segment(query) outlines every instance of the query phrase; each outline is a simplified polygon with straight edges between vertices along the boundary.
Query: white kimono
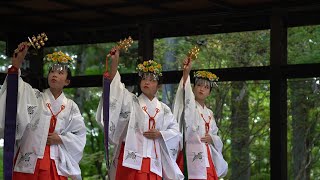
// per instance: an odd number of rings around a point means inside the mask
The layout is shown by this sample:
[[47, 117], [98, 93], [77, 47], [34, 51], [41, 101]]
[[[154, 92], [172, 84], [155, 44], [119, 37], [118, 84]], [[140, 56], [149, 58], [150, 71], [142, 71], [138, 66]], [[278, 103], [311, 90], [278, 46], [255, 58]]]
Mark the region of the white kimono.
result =
[[[150, 171], [166, 179], [183, 179], [184, 177], [175, 161], [177, 154], [181, 134], [178, 129], [178, 125], [169, 107], [155, 98], [151, 101], [143, 94], [138, 97], [127, 90], [121, 82], [120, 74], [118, 72], [110, 84], [109, 133], [109, 142], [115, 145], [115, 152], [113, 158], [113, 162], [110, 168], [110, 178], [115, 180], [117, 161], [120, 149], [122, 143], [125, 142], [123, 162], [123, 166], [134, 169], [140, 170], [142, 165], [142, 160], [147, 157], [151, 159]], [[149, 131], [149, 116], [142, 108], [147, 107], [147, 111], [152, 117], [156, 114], [155, 109], [158, 108], [160, 110], [155, 118], [156, 124], [155, 128], [159, 130], [162, 136], [161, 138], [155, 140], [155, 148], [154, 145], [154, 141], [143, 136], [143, 132]], [[97, 121], [103, 126], [103, 103], [101, 98], [97, 112]]]
[[[29, 84], [24, 82], [21, 77], [19, 77], [18, 86], [18, 97], [16, 131], [15, 158], [17, 155], [17, 160], [13, 171], [33, 174], [35, 169], [36, 163], [38, 158], [42, 159], [43, 157], [50, 125], [51, 113], [46, 104], [49, 103], [54, 114], [60, 111], [61, 105], [66, 106], [57, 117], [56, 127], [54, 132], [58, 134], [62, 140], [63, 144], [55, 145], [50, 145], [50, 158], [55, 161], [57, 171], [59, 175], [70, 177], [74, 179], [81, 179], [81, 171], [79, 166], [79, 162], [82, 157], [84, 148], [86, 141], [86, 129], [83, 118], [76, 103], [69, 99], [67, 99], [63, 92], [56, 100], [53, 96], [50, 90], [46, 89], [43, 93], [36, 89], [33, 89]], [[3, 138], [5, 123], [5, 117], [7, 86], [7, 81], [6, 79], [0, 91], [0, 137]]]
[[[214, 119], [212, 111], [205, 106], [203, 107], [195, 101], [195, 96], [194, 96], [190, 82], [190, 78], [189, 76], [185, 84], [185, 102], [183, 102], [183, 79], [181, 79], [176, 95], [174, 105], [174, 109], [173, 111], [174, 115], [178, 120], [181, 126], [183, 107], [184, 109], [184, 116], [186, 125], [186, 129], [185, 138], [187, 149], [186, 149], [188, 169], [188, 177], [191, 179], [207, 179], [206, 167], [209, 167], [208, 154], [207, 149], [205, 144], [200, 141], [201, 138], [205, 136], [206, 131], [205, 126], [205, 121], [209, 123], [209, 116], [211, 117], [209, 133], [214, 143], [209, 145], [210, 152], [218, 177], [222, 177], [227, 174], [228, 166], [227, 162], [224, 159], [222, 153], [223, 144], [220, 138], [217, 134], [218, 128]], [[201, 114], [204, 114], [202, 119]]]

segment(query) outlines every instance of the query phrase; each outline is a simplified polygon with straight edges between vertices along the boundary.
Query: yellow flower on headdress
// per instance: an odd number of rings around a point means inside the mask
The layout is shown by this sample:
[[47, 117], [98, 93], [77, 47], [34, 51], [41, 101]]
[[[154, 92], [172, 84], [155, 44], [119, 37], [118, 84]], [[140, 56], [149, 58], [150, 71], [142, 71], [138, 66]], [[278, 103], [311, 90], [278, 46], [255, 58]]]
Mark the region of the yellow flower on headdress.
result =
[[199, 78], [206, 79], [212, 82], [217, 81], [218, 81], [219, 78], [214, 74], [210, 72], [206, 71], [197, 71], [196, 73], [195, 71], [194, 77]]
[[63, 58], [62, 57], [61, 62], [66, 63], [68, 61], [67, 58]]
[[138, 69], [143, 69], [144, 68], [143, 64], [138, 64]]
[[136, 69], [137, 69], [139, 73], [145, 73], [149, 72], [154, 74], [158, 76], [162, 76], [162, 68], [161, 64], [159, 64], [153, 60], [149, 60], [147, 61], [142, 62], [144, 63], [138, 64], [138, 65]]
[[47, 54], [45, 58], [43, 59], [46, 60], [48, 62], [58, 63], [65, 64], [71, 64], [73, 60], [72, 59], [71, 57], [67, 55], [60, 51], [58, 52], [54, 52], [51, 54]]

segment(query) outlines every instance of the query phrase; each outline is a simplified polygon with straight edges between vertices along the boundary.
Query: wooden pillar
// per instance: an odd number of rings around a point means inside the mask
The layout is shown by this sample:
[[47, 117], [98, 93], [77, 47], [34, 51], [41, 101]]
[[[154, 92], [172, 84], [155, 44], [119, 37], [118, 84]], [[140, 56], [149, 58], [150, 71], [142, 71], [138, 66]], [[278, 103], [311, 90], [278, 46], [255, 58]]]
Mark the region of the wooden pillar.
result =
[[[138, 49], [139, 59], [136, 65], [146, 60], [153, 59], [154, 39], [153, 41], [152, 26], [149, 24], [140, 24], [139, 29], [139, 36]], [[141, 90], [139, 86], [138, 86], [136, 91], [137, 91], [138, 94], [141, 94]]]
[[139, 50], [139, 58], [141, 62], [145, 61], [146, 60], [153, 59], [154, 39], [153, 41], [152, 26], [149, 24], [141, 24], [139, 27], [139, 44], [138, 42]]
[[287, 171], [288, 166], [287, 159], [287, 79], [285, 74], [281, 72], [281, 66], [286, 65], [287, 63], [287, 33], [286, 14], [280, 9], [274, 9], [270, 21], [271, 25], [270, 40], [270, 58], [271, 64], [270, 97], [270, 140], [271, 138], [270, 147], [270, 153], [271, 175], [271, 180], [287, 180]]

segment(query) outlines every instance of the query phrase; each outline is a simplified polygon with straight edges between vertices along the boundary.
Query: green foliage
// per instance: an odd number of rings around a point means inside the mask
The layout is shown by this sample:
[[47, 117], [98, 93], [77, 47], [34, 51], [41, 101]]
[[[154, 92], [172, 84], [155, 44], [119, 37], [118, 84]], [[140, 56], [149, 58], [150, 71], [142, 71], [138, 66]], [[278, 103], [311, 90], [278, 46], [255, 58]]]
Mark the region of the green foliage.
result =
[[318, 63], [320, 60], [320, 26], [302, 26], [304, 27], [299, 27], [289, 28], [288, 31], [288, 63], [291, 64], [299, 64], [314, 63]]
[[193, 65], [193, 69], [205, 69], [238, 67], [261, 66], [269, 65], [269, 31], [256, 31], [252, 32], [246, 32], [211, 35], [205, 35], [181, 37], [172, 38], [156, 39], [154, 47], [154, 59], [164, 64], [169, 64], [165, 59], [165, 56], [167, 52], [175, 57], [176, 61], [172, 62], [167, 66], [172, 67], [167, 70], [180, 70], [183, 60], [187, 54], [195, 45], [199, 46], [200, 50], [198, 57]]

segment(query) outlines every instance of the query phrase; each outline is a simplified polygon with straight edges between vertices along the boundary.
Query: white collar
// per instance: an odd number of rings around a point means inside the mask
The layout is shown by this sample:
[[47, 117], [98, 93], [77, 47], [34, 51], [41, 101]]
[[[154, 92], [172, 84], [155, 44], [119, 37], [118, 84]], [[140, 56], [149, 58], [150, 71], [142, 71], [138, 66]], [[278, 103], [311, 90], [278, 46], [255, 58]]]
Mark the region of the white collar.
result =
[[160, 109], [160, 102], [155, 96], [151, 102], [150, 100], [147, 96], [142, 93], [139, 97], [140, 101], [140, 104], [141, 108], [145, 106], [147, 107], [147, 111], [152, 114], [154, 114], [156, 109], [156, 108]]
[[51, 102], [56, 102], [54, 101], [60, 102], [65, 98], [65, 94], [64, 96], [63, 90], [62, 92], [56, 100], [52, 93], [50, 89], [49, 88], [45, 90], [45, 93], [47, 93], [49, 97]]
[[66, 105], [66, 98], [63, 92], [60, 95], [57, 99], [55, 99], [51, 91], [49, 90], [51, 89], [46, 89], [45, 92], [47, 94], [48, 98], [46, 101], [46, 103], [50, 103], [52, 108], [52, 110], [55, 114], [57, 112], [61, 109], [61, 105], [67, 106]]
[[154, 104], [157, 103], [158, 100], [157, 97], [155, 97], [151, 100], [143, 93], [141, 93], [140, 97], [141, 95], [141, 99], [142, 97], [146, 103]]
[[210, 115], [209, 109], [208, 109], [205, 104], [203, 107], [196, 101], [195, 100], [196, 104], [196, 108], [198, 109], [199, 113], [201, 113], [205, 115]]

